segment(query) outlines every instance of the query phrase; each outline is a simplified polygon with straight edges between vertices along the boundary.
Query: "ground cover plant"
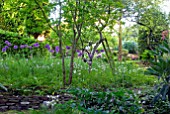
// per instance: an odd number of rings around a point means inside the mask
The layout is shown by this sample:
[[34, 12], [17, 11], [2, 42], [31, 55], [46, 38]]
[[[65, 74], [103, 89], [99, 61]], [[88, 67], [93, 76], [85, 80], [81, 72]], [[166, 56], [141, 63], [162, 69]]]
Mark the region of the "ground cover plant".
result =
[[[16, 113], [23, 114], [83, 114], [160, 114], [169, 113], [170, 106], [169, 71], [169, 15], [163, 12], [161, 4], [165, 2], [161, 0], [151, 0], [149, 1], [137, 0], [81, 0], [0, 0], [0, 112], [10, 114]], [[132, 26], [127, 20], [133, 22]]]

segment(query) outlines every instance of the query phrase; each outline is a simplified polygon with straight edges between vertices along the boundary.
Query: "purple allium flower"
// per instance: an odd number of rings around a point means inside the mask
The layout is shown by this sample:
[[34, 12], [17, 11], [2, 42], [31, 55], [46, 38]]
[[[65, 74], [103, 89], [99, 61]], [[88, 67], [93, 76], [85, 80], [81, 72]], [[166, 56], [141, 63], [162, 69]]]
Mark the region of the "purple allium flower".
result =
[[18, 46], [16, 45], [15, 44], [13, 48], [15, 49], [18, 49]]
[[101, 52], [106, 52], [103, 50], [103, 49], [99, 51]]
[[35, 43], [34, 42], [33, 47], [39, 47], [39, 43]]
[[58, 53], [60, 51], [59, 46], [56, 46], [55, 49], [56, 53]]
[[29, 49], [32, 49], [32, 46], [28, 46]]
[[101, 54], [99, 54], [95, 57], [100, 58], [102, 57]]
[[70, 46], [66, 46], [66, 49], [69, 50], [72, 48]]
[[96, 50], [96, 53], [99, 53], [99, 50]]
[[2, 48], [2, 52], [6, 52], [6, 50], [10, 47], [6, 46]]
[[54, 53], [54, 50], [48, 50], [52, 53]]
[[7, 44], [8, 46], [12, 46], [12, 44], [8, 41], [6, 39], [5, 44]]
[[81, 50], [76, 50], [77, 53], [81, 52]]
[[46, 49], [50, 50], [50, 46], [51, 45], [47, 44], [45, 46]]
[[28, 45], [26, 44], [22, 45], [20, 45], [20, 47], [21, 49], [26, 48], [27, 48]]
[[79, 54], [78, 52], [78, 57], [81, 57], [82, 55], [81, 51]]

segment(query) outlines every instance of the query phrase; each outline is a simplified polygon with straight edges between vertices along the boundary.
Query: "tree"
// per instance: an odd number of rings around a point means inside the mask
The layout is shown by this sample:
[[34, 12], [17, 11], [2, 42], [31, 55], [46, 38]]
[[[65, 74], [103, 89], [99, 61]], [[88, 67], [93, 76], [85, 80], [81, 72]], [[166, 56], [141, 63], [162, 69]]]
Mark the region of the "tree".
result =
[[138, 40], [139, 46], [139, 50], [140, 48], [139, 52], [142, 54], [143, 53], [145, 49], [151, 50], [156, 48], [156, 46], [160, 43], [161, 39], [161, 33], [163, 30], [167, 30], [168, 28], [169, 23], [167, 18], [165, 14], [161, 12], [158, 8], [153, 7], [149, 9], [143, 13], [140, 19], [139, 19], [137, 23], [141, 26], [139, 30], [139, 42]]
[[[34, 0], [24, 0], [26, 1], [20, 0], [15, 0], [7, 1], [9, 0], [5, 1], [4, 2], [4, 7], [3, 5], [2, 11], [0, 15], [1, 19], [0, 27], [3, 29], [14, 32], [17, 32], [21, 34], [25, 34], [32, 35], [36, 38], [39, 37], [37, 36], [43, 32], [41, 31], [45, 31], [49, 29], [49, 28], [47, 25], [47, 24], [49, 20], [44, 20], [43, 15], [44, 15], [41, 11], [40, 7], [36, 4]], [[44, 0], [40, 2], [39, 2], [42, 6], [43, 10], [45, 11], [46, 15], [49, 15], [50, 11], [50, 9], [54, 6], [47, 1], [49, 0]]]

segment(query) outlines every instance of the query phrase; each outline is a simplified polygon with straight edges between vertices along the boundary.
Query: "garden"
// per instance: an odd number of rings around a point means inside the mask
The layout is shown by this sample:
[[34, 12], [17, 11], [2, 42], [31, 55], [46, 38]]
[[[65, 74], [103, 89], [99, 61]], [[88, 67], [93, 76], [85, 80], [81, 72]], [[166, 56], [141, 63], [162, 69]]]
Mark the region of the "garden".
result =
[[170, 15], [166, 12], [162, 11], [164, 0], [152, 0], [148, 1], [138, 0], [99, 0], [29, 0], [0, 0], [0, 114], [92, 114], [168, 114], [170, 111], [170, 57], [169, 24]]

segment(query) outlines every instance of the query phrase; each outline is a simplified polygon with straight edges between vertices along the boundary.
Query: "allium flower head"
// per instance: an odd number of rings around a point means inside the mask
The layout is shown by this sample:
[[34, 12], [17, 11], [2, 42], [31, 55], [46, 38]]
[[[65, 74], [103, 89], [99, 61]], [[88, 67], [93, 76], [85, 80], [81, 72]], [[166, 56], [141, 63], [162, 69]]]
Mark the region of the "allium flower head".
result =
[[32, 46], [28, 46], [29, 49], [32, 49]]
[[99, 51], [101, 52], [106, 52], [103, 50], [103, 49]]
[[82, 55], [82, 53], [80, 51], [78, 54], [78, 57], [81, 57]]
[[99, 53], [99, 50], [96, 50], [96, 53]]
[[18, 49], [18, 46], [16, 45], [15, 44], [13, 48], [15, 49]]
[[100, 58], [102, 57], [101, 54], [99, 54], [95, 57]]
[[6, 50], [10, 47], [6, 46], [2, 48], [2, 52], [6, 52]]
[[77, 53], [81, 52], [81, 50], [76, 50]]
[[60, 51], [59, 46], [56, 46], [55, 48], [55, 52], [58, 53]]
[[8, 41], [6, 39], [5, 43], [6, 45], [11, 46], [13, 45]]
[[40, 46], [39, 43], [35, 43], [34, 42], [33, 47], [39, 47]]
[[72, 48], [70, 46], [66, 46], [66, 49], [69, 50]]
[[20, 45], [20, 47], [21, 49], [26, 48], [27, 48], [28, 45], [26, 44], [22, 45]]
[[54, 50], [48, 50], [52, 53], [54, 53]]
[[46, 49], [50, 50], [50, 46], [51, 45], [47, 44], [45, 46]]

